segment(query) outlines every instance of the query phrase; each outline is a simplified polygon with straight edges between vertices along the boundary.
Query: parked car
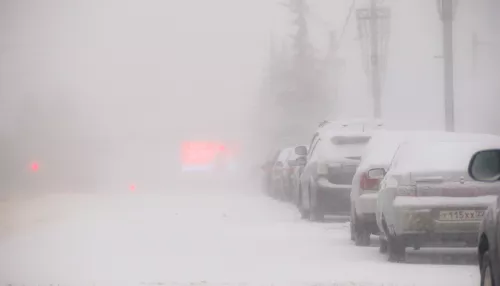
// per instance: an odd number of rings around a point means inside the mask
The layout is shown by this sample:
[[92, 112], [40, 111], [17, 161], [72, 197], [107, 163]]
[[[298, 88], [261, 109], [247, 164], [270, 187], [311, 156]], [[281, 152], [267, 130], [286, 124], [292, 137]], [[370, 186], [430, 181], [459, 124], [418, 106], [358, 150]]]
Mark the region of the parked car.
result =
[[351, 239], [359, 246], [366, 246], [370, 244], [370, 234], [378, 234], [379, 230], [375, 217], [376, 207], [380, 183], [388, 169], [395, 154], [400, 144], [404, 142], [425, 141], [429, 141], [464, 136], [461, 134], [450, 132], [428, 131], [392, 131], [383, 130], [375, 132], [364, 150], [361, 161], [353, 178], [351, 194], [351, 206], [350, 223]]
[[389, 261], [404, 261], [406, 247], [411, 246], [418, 250], [421, 246], [428, 246], [436, 244], [443, 245], [451, 243], [462, 243], [469, 246], [476, 245], [479, 225], [487, 207], [491, 202], [492, 197], [487, 195], [500, 194], [500, 190], [472, 180], [467, 171], [468, 162], [474, 153], [494, 143], [500, 144], [498, 137], [491, 141], [491, 136], [477, 136], [462, 140], [449, 140], [441, 142], [427, 142], [405, 143], [400, 146], [381, 184], [377, 202], [376, 216], [377, 224], [380, 230], [380, 252], [388, 252]]
[[319, 124], [317, 132], [331, 131], [344, 132], [348, 131], [351, 132], [367, 132], [371, 131], [384, 129], [384, 125], [383, 121], [370, 118], [356, 118], [358, 119], [338, 120], [333, 121], [327, 120], [324, 121]]
[[277, 151], [273, 151], [268, 154], [264, 163], [261, 167], [263, 172], [262, 181], [262, 185], [264, 192], [268, 194], [269, 195], [271, 195], [272, 191], [272, 184], [273, 168], [276, 161], [281, 151], [282, 150], [275, 150]]
[[[481, 223], [479, 230], [478, 241], [478, 255], [481, 278], [480, 286], [491, 285], [500, 285], [500, 246], [499, 242], [500, 236], [500, 197], [497, 196], [487, 210]], [[470, 162], [468, 170], [470, 176], [475, 180], [488, 183], [500, 191], [500, 151], [499, 146], [495, 146], [495, 149], [485, 150], [480, 151], [473, 156]]]
[[287, 147], [281, 151], [277, 159], [273, 168], [273, 177], [272, 182], [274, 193], [276, 197], [287, 201], [292, 199], [292, 185], [291, 178], [297, 166], [296, 163], [296, 159], [300, 156], [295, 153], [295, 147]]
[[307, 162], [307, 158], [308, 146], [297, 146], [294, 153], [297, 157], [292, 164], [294, 166], [290, 176], [290, 180], [291, 200], [296, 206], [299, 206], [300, 200], [299, 193], [300, 177]]
[[[298, 208], [303, 218], [307, 218], [313, 220], [323, 220], [325, 214], [349, 214], [350, 210], [350, 194], [352, 179], [360, 160], [364, 148], [370, 138], [369, 133], [359, 132], [335, 132], [317, 132], [312, 141], [307, 157], [307, 162], [300, 177], [299, 195], [300, 201], [298, 204]], [[297, 148], [298, 153], [302, 154], [305, 152], [304, 148]]]

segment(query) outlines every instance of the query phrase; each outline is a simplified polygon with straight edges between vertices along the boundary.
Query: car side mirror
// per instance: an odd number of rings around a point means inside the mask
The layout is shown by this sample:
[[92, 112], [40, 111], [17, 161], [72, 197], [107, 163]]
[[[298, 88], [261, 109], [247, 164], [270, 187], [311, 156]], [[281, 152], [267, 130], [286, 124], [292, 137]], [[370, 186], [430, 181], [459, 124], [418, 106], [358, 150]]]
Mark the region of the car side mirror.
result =
[[492, 149], [490, 150], [484, 150], [480, 151], [473, 155], [471, 159], [469, 164], [468, 171], [470, 177], [477, 181], [486, 182], [494, 182], [500, 180], [500, 149]]
[[301, 167], [306, 165], [307, 163], [307, 159], [304, 157], [300, 157], [295, 160], [296, 166], [301, 166]]
[[382, 180], [386, 174], [385, 169], [381, 168], [376, 168], [368, 171], [367, 176], [370, 179], [377, 179]]
[[307, 147], [305, 146], [299, 146], [295, 147], [295, 154], [301, 156], [306, 156], [308, 152]]

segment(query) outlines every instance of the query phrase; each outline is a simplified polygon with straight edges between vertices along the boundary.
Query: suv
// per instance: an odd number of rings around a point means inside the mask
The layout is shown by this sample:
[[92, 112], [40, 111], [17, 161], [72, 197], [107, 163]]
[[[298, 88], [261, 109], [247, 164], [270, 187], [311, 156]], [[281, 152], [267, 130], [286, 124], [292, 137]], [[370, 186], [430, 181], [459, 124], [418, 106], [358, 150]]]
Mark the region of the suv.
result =
[[[325, 214], [348, 214], [350, 211], [350, 195], [352, 179], [360, 160], [363, 149], [370, 139], [370, 135], [363, 132], [337, 132], [318, 132], [313, 138], [300, 179], [298, 194], [299, 198], [297, 204], [303, 218], [307, 218], [313, 220], [323, 220]], [[306, 151], [304, 147], [297, 147], [295, 150], [298, 155], [304, 154]]]

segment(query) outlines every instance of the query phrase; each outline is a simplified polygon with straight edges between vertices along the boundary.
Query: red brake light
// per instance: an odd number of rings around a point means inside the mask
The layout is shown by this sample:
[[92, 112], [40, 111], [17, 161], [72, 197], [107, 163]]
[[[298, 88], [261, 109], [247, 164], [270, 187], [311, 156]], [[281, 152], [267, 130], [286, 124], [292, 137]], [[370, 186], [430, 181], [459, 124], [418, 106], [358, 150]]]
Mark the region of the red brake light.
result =
[[379, 189], [380, 180], [378, 179], [374, 179], [368, 178], [368, 177], [367, 173], [363, 173], [361, 177], [360, 184], [360, 188], [363, 190], [373, 190], [375, 191]]
[[39, 166], [40, 167], [38, 162], [32, 162], [30, 165], [30, 167], [33, 172], [37, 172], [39, 170]]

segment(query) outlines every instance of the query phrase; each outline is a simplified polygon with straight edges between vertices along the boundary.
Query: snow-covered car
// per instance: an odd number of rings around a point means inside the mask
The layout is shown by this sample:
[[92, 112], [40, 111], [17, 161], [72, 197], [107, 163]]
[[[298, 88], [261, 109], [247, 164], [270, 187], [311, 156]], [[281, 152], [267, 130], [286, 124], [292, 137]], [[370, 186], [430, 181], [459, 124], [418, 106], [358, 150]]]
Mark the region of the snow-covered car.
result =
[[263, 172], [262, 181], [262, 187], [265, 193], [266, 193], [271, 196], [272, 190], [272, 182], [273, 168], [276, 161], [281, 151], [282, 150], [277, 150], [269, 153], [268, 154], [263, 165], [262, 164], [261, 168]]
[[369, 118], [356, 118], [358, 119], [334, 120], [335, 121], [326, 120], [320, 123], [317, 130], [318, 133], [325, 132], [331, 132], [335, 131], [340, 132], [347, 132], [345, 131], [354, 132], [369, 132], [377, 130], [381, 130], [384, 129], [384, 125], [383, 121]]
[[389, 252], [389, 261], [404, 261], [406, 246], [412, 246], [417, 249], [424, 245], [429, 246], [436, 244], [443, 245], [451, 243], [463, 243], [469, 246], [476, 245], [479, 226], [486, 209], [496, 194], [500, 194], [500, 189], [475, 181], [468, 175], [467, 166], [472, 155], [485, 147], [500, 144], [498, 137], [492, 136], [473, 136], [462, 140], [456, 139], [437, 142], [426, 142], [404, 143], [399, 147], [387, 173], [381, 183], [377, 203], [376, 216], [377, 224], [380, 230], [380, 252]]
[[294, 170], [294, 166], [295, 160], [298, 156], [294, 152], [295, 147], [287, 147], [282, 150], [278, 156], [276, 161], [273, 167], [272, 176], [272, 192], [275, 197], [280, 199], [287, 200], [291, 198], [290, 176]]
[[297, 157], [292, 164], [294, 166], [290, 176], [290, 182], [291, 200], [297, 207], [300, 201], [299, 194], [300, 177], [306, 164], [307, 160], [307, 156], [308, 146], [297, 146], [294, 151], [294, 152]]
[[371, 140], [367, 145], [363, 153], [361, 161], [353, 178], [351, 194], [351, 208], [350, 223], [351, 239], [359, 246], [367, 246], [370, 242], [370, 235], [379, 233], [379, 229], [376, 223], [375, 215], [379, 186], [398, 148], [403, 142], [428, 141], [464, 136], [461, 134], [450, 132], [428, 131], [395, 131], [381, 130], [373, 133]]
[[[478, 256], [481, 278], [481, 285], [497, 285], [500, 281], [500, 246], [499, 242], [500, 236], [500, 197], [497, 197], [487, 210], [480, 225], [478, 238], [479, 242], [478, 247]], [[481, 182], [490, 183], [500, 190], [500, 149], [491, 149], [489, 150], [483, 150], [475, 154], [470, 161], [469, 170], [469, 174], [473, 179]]]
[[312, 220], [322, 220], [325, 214], [349, 214], [350, 210], [350, 195], [352, 179], [360, 160], [364, 148], [370, 138], [370, 134], [363, 132], [342, 132], [335, 131], [331, 132], [317, 132], [313, 140], [307, 156], [307, 162], [300, 177], [299, 195], [300, 201], [298, 204], [298, 208], [303, 218], [308, 218]]

